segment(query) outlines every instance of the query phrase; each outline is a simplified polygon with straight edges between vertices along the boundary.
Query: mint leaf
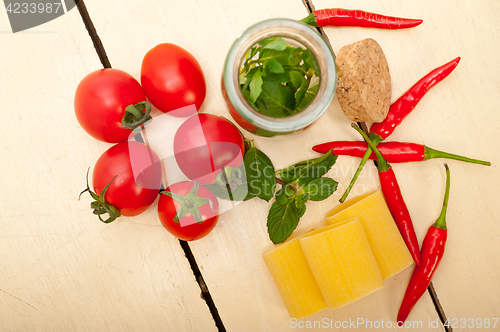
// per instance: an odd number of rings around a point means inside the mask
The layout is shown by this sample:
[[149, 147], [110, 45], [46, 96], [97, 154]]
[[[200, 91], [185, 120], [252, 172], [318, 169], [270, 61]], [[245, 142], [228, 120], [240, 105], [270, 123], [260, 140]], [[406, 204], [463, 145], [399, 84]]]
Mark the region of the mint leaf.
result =
[[286, 49], [287, 45], [285, 41], [282, 38], [278, 37], [274, 37], [276, 38], [271, 38], [264, 41], [266, 41], [264, 47], [266, 49], [273, 49], [278, 51], [282, 51]]
[[312, 68], [317, 77], [318, 75], [319, 77], [319, 68], [318, 64], [316, 60], [308, 48], [303, 52], [303, 56], [305, 71], [307, 71]]
[[260, 70], [256, 71], [251, 80], [249, 84], [250, 90], [250, 101], [255, 102], [261, 93], [262, 91], [263, 79], [262, 81], [263, 71], [259, 69]]
[[270, 239], [275, 244], [283, 243], [293, 232], [296, 228], [300, 219], [299, 215], [303, 214], [302, 210], [297, 207], [294, 200], [293, 200], [287, 204], [281, 204], [275, 200], [271, 207], [267, 219], [267, 228]]
[[261, 151], [254, 147], [245, 152], [244, 161], [246, 172], [246, 176], [250, 189], [249, 191], [264, 200], [269, 201], [274, 195], [276, 187], [276, 180], [274, 166], [268, 157]]
[[324, 177], [325, 178], [320, 178], [312, 181], [302, 188], [300, 192], [298, 193], [299, 197], [303, 197], [307, 200], [318, 201], [322, 201], [330, 196], [336, 191], [338, 183], [332, 179]]
[[312, 84], [306, 92], [306, 93], [303, 98], [298, 104], [297, 108], [297, 112], [302, 110], [306, 108], [313, 100], [317, 93], [319, 85], [319, 81], [316, 81], [316, 82]]
[[303, 49], [301, 48], [297, 48], [289, 47], [293, 50], [290, 51], [290, 54], [288, 60], [288, 65], [289, 65], [294, 67], [299, 65], [302, 60]]
[[290, 83], [292, 84], [295, 89], [297, 89], [302, 86], [303, 82], [306, 81], [306, 80], [303, 74], [301, 74], [301, 72], [294, 70], [295, 71], [290, 71], [289, 75], [290, 79]]
[[309, 84], [309, 80], [304, 79], [298, 90], [295, 93], [295, 99], [298, 106], [301, 103], [305, 96], [306, 95]]
[[290, 166], [285, 169], [279, 170], [278, 173], [281, 179], [287, 183], [291, 183], [297, 179], [299, 175], [299, 171], [304, 167], [307, 165], [307, 159], [306, 161], [302, 161], [293, 165]]
[[333, 154], [330, 152], [318, 158], [302, 161], [291, 166], [285, 169], [279, 170], [278, 173], [283, 181], [290, 183], [296, 183], [300, 186], [304, 186], [313, 180], [317, 179], [321, 177], [328, 172], [335, 163], [338, 156]]
[[251, 60], [255, 55], [257, 53], [258, 49], [257, 47], [252, 47], [252, 48], [248, 50], [248, 51], [245, 55], [245, 60], [246, 60], [244, 64], [244, 68], [247, 70], [251, 69], [250, 68], [250, 64], [249, 60]]
[[302, 199], [300, 196], [296, 198], [294, 202], [298, 212], [297, 218], [298, 217], [299, 219], [305, 214], [306, 210], [306, 204], [305, 204], [307, 200]]
[[264, 69], [271, 73], [276, 73], [278, 74], [283, 73], [285, 72], [283, 67], [279, 62], [274, 59], [270, 59], [264, 63]]
[[248, 50], [245, 56], [245, 60], [240, 70], [239, 81], [243, 96], [254, 109], [267, 116], [279, 118], [293, 115], [305, 109], [314, 98], [318, 91], [317, 83], [311, 84], [311, 80], [318, 83], [318, 65], [316, 59], [309, 50], [288, 45], [282, 37], [273, 37], [262, 40]]
[[275, 82], [264, 81], [262, 85], [262, 90], [260, 95], [255, 104], [258, 109], [262, 114], [274, 117], [284, 117], [294, 114], [294, 98], [292, 89], [279, 83]]
[[267, 73], [265, 77], [263, 77], [264, 82], [265, 81], [281, 83], [286, 83], [289, 81], [289, 77], [287, 69], [284, 68], [284, 72], [282, 73]]
[[321, 177], [328, 172], [335, 163], [338, 156], [332, 154], [330, 152], [318, 158], [309, 160], [307, 165], [300, 169], [298, 177], [294, 180], [298, 185], [303, 186], [307, 185], [310, 182]]
[[289, 60], [294, 49], [294, 48], [287, 47], [285, 50], [281, 51], [273, 49], [261, 49], [259, 52], [259, 61], [262, 62], [272, 59], [276, 60], [284, 66], [289, 65]]
[[255, 68], [251, 68], [248, 72], [241, 74], [239, 79], [240, 85], [243, 84], [242, 88], [240, 89], [244, 90], [247, 90], [249, 85], [252, 80], [253, 76], [256, 72], [260, 70], [260, 67], [253, 67]]
[[296, 193], [292, 185], [288, 184], [282, 186], [275, 196], [276, 201], [281, 204], [287, 204], [293, 201], [296, 195]]

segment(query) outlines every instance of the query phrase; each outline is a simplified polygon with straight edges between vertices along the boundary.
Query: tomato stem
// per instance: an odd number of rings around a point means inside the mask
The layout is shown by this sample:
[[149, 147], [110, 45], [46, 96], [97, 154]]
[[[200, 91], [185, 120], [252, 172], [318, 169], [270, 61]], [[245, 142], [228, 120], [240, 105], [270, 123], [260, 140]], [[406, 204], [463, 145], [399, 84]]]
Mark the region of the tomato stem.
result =
[[254, 140], [250, 139], [244, 138], [244, 142], [249, 144], [250, 146], [250, 148], [255, 148], [255, 145]]
[[216, 183], [223, 187], [229, 186], [230, 190], [235, 190], [238, 186], [242, 184], [243, 172], [239, 167], [235, 167], [225, 166], [222, 171], [217, 174], [216, 179]]
[[[105, 195], [111, 183], [115, 180], [117, 176], [113, 177], [113, 178], [103, 189], [99, 196], [94, 192], [90, 190], [88, 178], [90, 168], [89, 168], [86, 176], [87, 188], [80, 193], [79, 199], [84, 192], [88, 192], [94, 200], [90, 205], [93, 210], [93, 213], [97, 215], [100, 221], [105, 222], [103, 223], [108, 223], [112, 222], [122, 215], [117, 208], [105, 201]], [[107, 214], [110, 216], [104, 220], [100, 215]]]
[[214, 208], [213, 202], [208, 198], [196, 196], [199, 188], [199, 181], [194, 181], [193, 185], [187, 195], [182, 195], [165, 190], [160, 192], [160, 193], [168, 196], [179, 203], [181, 205], [176, 214], [174, 218], [174, 223], [179, 223], [181, 219], [189, 213], [190, 213], [199, 225], [204, 221], [200, 211], [200, 207], [208, 203], [213, 212]]
[[134, 105], [132, 104], [126, 107], [125, 114], [122, 119], [121, 123], [124, 128], [128, 129], [133, 130], [151, 120], [153, 119], [150, 115], [151, 109], [151, 105], [147, 101], [143, 101]]

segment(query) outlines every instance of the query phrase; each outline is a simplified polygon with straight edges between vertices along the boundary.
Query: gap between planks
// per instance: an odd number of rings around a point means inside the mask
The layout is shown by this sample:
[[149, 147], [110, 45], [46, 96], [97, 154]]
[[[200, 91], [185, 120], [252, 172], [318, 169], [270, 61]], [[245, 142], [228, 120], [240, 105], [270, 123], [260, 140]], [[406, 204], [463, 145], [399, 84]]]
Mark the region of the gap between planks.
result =
[[[435, 307], [435, 309], [444, 328], [446, 332], [452, 332], [453, 330], [450, 326], [444, 325], [448, 323], [447, 322], [447, 318], [444, 310], [442, 306], [439, 301], [437, 293], [433, 286], [432, 281], [427, 290]], [[306, 7], [309, 13], [315, 12], [315, 7], [312, 0], [301, 0]], [[326, 34], [324, 33], [323, 29], [318, 27], [317, 29], [319, 33], [323, 36], [333, 52], [333, 49]], [[368, 134], [368, 129], [365, 123], [358, 123], [363, 130]], [[374, 159], [374, 164], [377, 165], [377, 163]]]
[[[199, 285], [201, 292], [201, 298], [204, 299], [214, 319], [216, 326], [221, 332], [226, 331], [215, 304], [211, 296], [208, 288], [204, 280], [195, 258], [187, 242], [185, 241], [179, 240], [180, 245], [183, 250], [193, 272], [195, 279]], [[79, 12], [95, 48], [97, 54], [104, 68], [111, 68], [111, 65], [106, 53], [104, 47], [92, 21], [83, 0], [75, 0]], [[447, 332], [453, 332], [452, 328], [444, 325], [447, 320], [445, 312], [440, 303], [436, 292], [431, 282], [428, 290], [440, 319], [444, 327]], [[314, 3], [310, 0], [302, 0], [302, 1], [309, 15], [311, 13], [315, 10]], [[322, 28], [316, 28], [320, 34], [324, 37], [331, 49], [331, 45], [327, 36], [324, 32]]]
[[[195, 279], [199, 286], [201, 291], [201, 298], [205, 301], [214, 320], [215, 324], [219, 331], [224, 332], [226, 331], [217, 309], [206, 284], [196, 261], [188, 243], [185, 241], [179, 240], [180, 245], [184, 252], [185, 256], [188, 261], [194, 275]], [[111, 68], [111, 64], [107, 56], [105, 49], [92, 21], [83, 0], [75, 0], [77, 7], [100, 60], [104, 68]], [[137, 140], [144, 143], [143, 138], [140, 133], [135, 136]], [[164, 189], [161, 187], [160, 191]]]

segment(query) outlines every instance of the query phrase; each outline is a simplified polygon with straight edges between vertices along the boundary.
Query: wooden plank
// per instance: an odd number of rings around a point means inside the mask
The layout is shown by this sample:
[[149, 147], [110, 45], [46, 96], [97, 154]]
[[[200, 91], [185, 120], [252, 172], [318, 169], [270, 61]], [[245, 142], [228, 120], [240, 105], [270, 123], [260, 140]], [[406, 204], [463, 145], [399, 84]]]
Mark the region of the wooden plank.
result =
[[4, 109], [2, 123], [3, 141], [0, 147], [3, 163], [0, 181], [0, 257], [0, 331], [129, 331], [152, 330], [185, 331], [215, 331], [215, 324], [205, 303], [200, 297], [200, 290], [178, 241], [165, 235], [158, 223], [154, 206], [142, 216], [134, 218], [122, 218], [109, 225], [99, 222], [89, 209], [90, 197], [85, 195], [79, 200], [79, 192], [85, 188], [85, 172], [110, 145], [95, 141], [81, 129], [74, 115], [73, 98], [77, 84], [88, 73], [102, 67], [79, 13], [76, 9], [55, 20], [22, 33], [11, 34], [5, 13], [1, 11], [0, 38], [3, 50], [0, 55], [0, 93]]
[[[139, 75], [142, 57], [151, 48], [160, 43], [167, 42], [178, 44], [193, 54], [201, 64], [207, 80], [207, 98], [201, 111], [229, 117], [220, 89], [220, 80], [225, 56], [233, 40], [246, 28], [252, 24], [267, 18], [284, 17], [300, 19], [306, 16], [307, 12], [301, 1], [285, 1], [277, 0], [263, 3], [257, 2], [250, 5], [242, 1], [171, 1], [168, 6], [131, 0], [125, 5], [117, 0], [105, 1], [87, 0], [87, 7], [113, 66], [129, 71], [135, 76]], [[270, 204], [259, 200], [252, 200], [224, 213], [215, 229], [209, 236], [190, 245], [226, 328], [231, 331], [286, 331], [294, 329], [276, 288], [263, 262], [262, 253], [273, 246], [268, 238], [266, 228], [266, 217]], [[304, 133], [284, 139], [269, 139], [257, 138], [245, 133], [248, 138], [255, 138], [255, 144], [271, 157], [277, 168], [282, 168], [301, 160], [318, 156], [310, 149], [313, 144], [332, 139], [358, 139], [357, 134], [349, 127], [349, 122], [341, 112], [337, 102], [333, 102], [328, 111], [314, 127]], [[411, 270], [409, 269], [387, 281], [385, 289], [351, 305], [333, 312], [326, 311], [309, 318], [309, 322], [327, 320], [333, 330], [341, 330], [335, 324], [365, 319], [365, 324], [388, 322], [394, 327], [400, 298], [404, 292]], [[338, 192], [326, 201], [309, 203], [308, 211], [301, 221], [297, 233], [303, 233], [311, 228], [318, 228], [325, 224], [324, 215], [338, 200], [357, 164], [357, 160], [350, 158], [340, 158], [337, 164], [328, 175], [341, 182]], [[426, 295], [412, 317], [415, 322], [413, 328], [427, 327], [430, 321], [436, 321], [438, 317], [430, 298]], [[353, 192], [358, 195], [378, 188], [376, 169], [367, 166]], [[361, 324], [352, 330], [365, 331], [366, 325]], [[396, 87], [401, 91], [406, 81]], [[443, 330], [441, 324], [436, 329]]]
[[[500, 12], [499, 2], [485, 0], [472, 3], [465, 1], [446, 1], [392, 2], [359, 0], [335, 2], [336, 7], [359, 9], [395, 16], [420, 18], [424, 20], [423, 24], [411, 30], [386, 31], [382, 30], [354, 28], [324, 28], [336, 52], [343, 46], [368, 37], [374, 38], [381, 44], [388, 59], [392, 78], [393, 100], [397, 98], [417, 80], [432, 69], [458, 56], [463, 58], [454, 73], [428, 93], [415, 110], [394, 133], [390, 140], [410, 141], [422, 143], [437, 149], [491, 161], [492, 167], [475, 166], [453, 161], [448, 161], [451, 171], [451, 194], [448, 212], [448, 229], [449, 233], [447, 249], [441, 265], [434, 278], [434, 286], [446, 314], [456, 329], [479, 328], [478, 323], [498, 316], [500, 286], [498, 282], [500, 261], [499, 239], [500, 232], [499, 219], [494, 207], [500, 197], [498, 189], [500, 182], [498, 171], [500, 156], [495, 150], [499, 143], [500, 116], [497, 110], [500, 102], [498, 73], [500, 65], [496, 58], [499, 51], [500, 26], [497, 19]], [[421, 164], [396, 165], [394, 168], [413, 218], [419, 239], [422, 240], [428, 227], [438, 216], [444, 191], [445, 178], [442, 160], [432, 160]], [[329, 0], [313, 0], [316, 10], [333, 6]], [[424, 302], [416, 304], [415, 311], [428, 305]], [[478, 319], [475, 324], [470, 323], [469, 318]]]

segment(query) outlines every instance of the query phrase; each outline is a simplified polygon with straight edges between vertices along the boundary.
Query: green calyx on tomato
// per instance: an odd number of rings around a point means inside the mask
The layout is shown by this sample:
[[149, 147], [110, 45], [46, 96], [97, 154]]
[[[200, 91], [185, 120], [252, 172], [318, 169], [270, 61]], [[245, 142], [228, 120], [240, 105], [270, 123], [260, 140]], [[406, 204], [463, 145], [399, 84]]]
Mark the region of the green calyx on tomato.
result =
[[175, 223], [179, 223], [188, 213], [192, 215], [198, 224], [200, 224], [204, 221], [202, 215], [200, 211], [200, 207], [208, 203], [212, 211], [215, 211], [213, 203], [209, 198], [201, 197], [197, 196], [199, 185], [199, 181], [194, 181], [193, 185], [189, 192], [185, 195], [183, 195], [172, 192], [165, 190], [160, 193], [168, 196], [179, 203], [181, 205], [176, 214], [173, 220]]
[[107, 143], [116, 143], [127, 141], [131, 133], [130, 129], [126, 128], [122, 126], [122, 121], [125, 115], [125, 110], [128, 105], [133, 105], [145, 101], [146, 97], [140, 84], [136, 79], [126, 72], [112, 68], [104, 68], [93, 72], [84, 77], [78, 85], [75, 92], [74, 107], [76, 118], [83, 129], [94, 138]]
[[217, 184], [224, 186], [229, 185], [229, 186], [232, 191], [236, 189], [238, 186], [242, 184], [243, 180], [243, 173], [241, 169], [237, 167], [231, 167], [227, 166], [217, 175], [216, 180]]
[[[88, 179], [88, 176], [90, 168], [87, 172], [87, 188], [80, 193], [79, 200], [81, 196], [84, 192], [89, 192], [91, 196], [95, 201], [91, 202], [90, 206], [93, 209], [93, 213], [98, 216], [99, 220], [105, 223], [110, 223], [117, 219], [117, 218], [121, 216], [120, 212], [117, 208], [110, 204], [106, 202], [105, 197], [106, 192], [113, 181], [115, 180], [116, 176], [104, 187], [99, 196], [94, 192], [90, 190]], [[108, 213], [109, 217], [104, 220], [101, 216]]]
[[[161, 166], [158, 155], [152, 150], [144, 144], [136, 141], [125, 141], [112, 146], [101, 155], [94, 166], [92, 183], [95, 193], [103, 197], [107, 203], [113, 206], [120, 212], [121, 216], [135, 216], [141, 214], [151, 206], [159, 194], [161, 183]], [[101, 194], [104, 188], [107, 188], [105, 194]], [[115, 181], [111, 181], [114, 177]]]
[[151, 107], [149, 103], [145, 101], [133, 105], [133, 104], [126, 107], [124, 115], [121, 122], [122, 126], [127, 129], [133, 130], [151, 120], [153, 119], [150, 115]]

